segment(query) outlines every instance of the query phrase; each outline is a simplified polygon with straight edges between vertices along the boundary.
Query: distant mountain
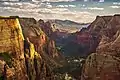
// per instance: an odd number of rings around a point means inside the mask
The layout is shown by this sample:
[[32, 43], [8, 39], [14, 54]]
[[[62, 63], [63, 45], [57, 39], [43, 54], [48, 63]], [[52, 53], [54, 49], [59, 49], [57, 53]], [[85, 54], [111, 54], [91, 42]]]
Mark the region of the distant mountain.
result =
[[68, 33], [72, 33], [78, 31], [84, 27], [85, 27], [90, 23], [80, 23], [69, 20], [60, 20], [57, 19], [53, 20], [47, 20], [50, 21], [51, 25], [55, 28], [60, 30], [61, 31], [67, 31]]
[[[51, 31], [49, 31], [45, 34], [49, 33], [50, 33], [50, 34], [52, 38], [56, 43], [56, 45], [64, 55], [69, 56], [71, 55], [72, 57], [74, 52], [74, 56], [79, 55], [79, 51], [80, 52], [83, 51], [80, 55], [83, 56], [85, 55], [83, 54], [87, 55], [84, 53], [88, 53], [87, 52], [83, 52], [87, 50], [84, 50], [84, 46], [81, 46], [79, 39], [76, 38], [79, 36], [78, 32], [83, 28], [87, 28], [85, 27], [89, 26], [90, 23], [78, 23], [73, 21], [67, 20], [60, 20], [56, 19], [54, 20], [48, 20], [47, 22], [50, 26], [51, 24]], [[85, 47], [88, 46], [87, 44]], [[47, 28], [47, 27], [48, 26], [44, 27]]]
[[69, 20], [60, 20], [56, 19], [55, 22], [59, 23], [63, 23], [71, 25], [71, 24], [74, 25], [80, 25], [82, 24]]

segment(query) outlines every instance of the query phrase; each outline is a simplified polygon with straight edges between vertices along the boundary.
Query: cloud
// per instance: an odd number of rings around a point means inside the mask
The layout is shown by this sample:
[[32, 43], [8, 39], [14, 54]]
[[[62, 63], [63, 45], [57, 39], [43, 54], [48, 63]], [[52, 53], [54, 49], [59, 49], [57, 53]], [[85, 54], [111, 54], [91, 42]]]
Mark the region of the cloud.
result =
[[120, 5], [120, 3], [118, 2], [113, 2], [114, 5]]
[[42, 2], [46, 2], [44, 1], [51, 2], [59, 2], [63, 1], [66, 2], [71, 1], [69, 2], [73, 1], [77, 1], [75, 0], [42, 0]]
[[94, 10], [104, 10], [104, 8], [96, 7], [86, 7], [88, 8], [84, 8], [82, 9]]
[[57, 5], [56, 7], [62, 8], [69, 7], [77, 7], [74, 5]]
[[109, 6], [112, 8], [117, 8], [115, 9], [120, 8], [120, 6]]
[[[74, 5], [63, 5], [63, 7], [57, 7], [53, 5], [50, 4], [52, 3], [45, 3], [25, 2], [26, 3], [20, 2], [3, 2], [2, 5], [5, 7], [0, 7], [0, 10], [1, 14], [6, 15], [15, 15], [27, 17], [34, 17], [36, 19], [57, 19], [66, 20], [66, 19], [78, 22], [85, 23], [90, 22], [94, 20], [96, 15], [95, 15], [92, 13], [85, 11], [78, 11], [72, 10], [72, 11], [67, 7], [77, 7]], [[1, 2], [0, 4], [1, 5]]]
[[42, 5], [37, 5], [33, 3], [25, 2], [26, 3], [21, 2], [17, 3], [19, 2], [14, 3], [16, 2], [12, 3], [14, 2], [3, 2], [2, 5], [11, 7], [22, 8], [36, 8], [41, 6]]
[[99, 2], [104, 2], [104, 0], [99, 0]]
[[[93, 21], [95, 19], [95, 15], [86, 11], [84, 12], [79, 12], [73, 11], [75, 12], [65, 9], [64, 10], [60, 8], [56, 8], [58, 9], [53, 9], [47, 14], [42, 13], [41, 16], [42, 14], [41, 18], [46, 19], [58, 19], [67, 20], [65, 19], [75, 21], [77, 22], [84, 23], [87, 22], [85, 23]], [[46, 13], [46, 12], [45, 11], [45, 13]]]
[[49, 4], [45, 6], [49, 7], [47, 8], [52, 8], [52, 5]]

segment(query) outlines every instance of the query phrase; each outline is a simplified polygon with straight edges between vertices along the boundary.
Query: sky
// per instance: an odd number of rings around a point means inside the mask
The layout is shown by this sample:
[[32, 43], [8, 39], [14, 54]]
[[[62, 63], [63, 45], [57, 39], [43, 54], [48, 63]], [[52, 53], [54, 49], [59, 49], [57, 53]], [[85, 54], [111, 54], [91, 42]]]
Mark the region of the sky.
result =
[[[33, 17], [38, 20], [39, 19], [55, 19], [66, 20], [70, 20], [81, 23], [88, 23], [93, 21], [96, 17], [96, 16], [101, 15], [101, 16], [106, 15], [110, 15], [119, 14], [120, 12], [120, 1], [118, 0], [102, 0], [98, 2], [94, 1], [96, 0], [92, 1], [90, 0], [90, 2], [84, 0], [85, 2], [78, 0], [77, 1], [71, 0], [43, 0], [42, 2], [39, 0], [35, 0], [33, 1], [29, 1], [13, 2], [8, 2], [6, 1], [0, 2], [0, 15], [3, 16], [20, 16], [29, 17]], [[48, 2], [43, 2], [46, 1]], [[65, 2], [60, 2], [63, 1]]]

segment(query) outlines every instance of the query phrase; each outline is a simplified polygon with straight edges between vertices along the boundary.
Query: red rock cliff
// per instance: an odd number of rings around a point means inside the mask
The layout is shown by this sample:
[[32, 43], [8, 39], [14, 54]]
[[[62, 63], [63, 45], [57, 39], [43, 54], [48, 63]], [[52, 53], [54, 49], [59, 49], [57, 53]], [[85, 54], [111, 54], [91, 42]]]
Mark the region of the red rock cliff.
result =
[[98, 45], [95, 52], [88, 56], [88, 58], [87, 58], [84, 66], [83, 69], [81, 80], [119, 80], [120, 78], [120, 53], [119, 55], [120, 51], [119, 49], [120, 47], [120, 35], [119, 30], [120, 32], [120, 15], [116, 15], [112, 16], [101, 16], [97, 17], [97, 19], [88, 27], [88, 31], [93, 35], [91, 36], [95, 35], [99, 38], [95, 40], [98, 40]]
[[[50, 32], [49, 31], [51, 32], [51, 29], [49, 25], [51, 24], [47, 23], [43, 23], [45, 22], [41, 20], [41, 22], [37, 22], [32, 18], [20, 18], [20, 23], [22, 27], [25, 38], [29, 38], [29, 41], [34, 44], [36, 52], [38, 52], [47, 63], [51, 65], [51, 64], [55, 66], [60, 64], [56, 63], [56, 60], [54, 59], [58, 59], [57, 60], [61, 58], [61, 56], [59, 52], [57, 50], [55, 44], [55, 42], [51, 39], [50, 34], [46, 34]], [[47, 31], [49, 32], [46, 32]]]

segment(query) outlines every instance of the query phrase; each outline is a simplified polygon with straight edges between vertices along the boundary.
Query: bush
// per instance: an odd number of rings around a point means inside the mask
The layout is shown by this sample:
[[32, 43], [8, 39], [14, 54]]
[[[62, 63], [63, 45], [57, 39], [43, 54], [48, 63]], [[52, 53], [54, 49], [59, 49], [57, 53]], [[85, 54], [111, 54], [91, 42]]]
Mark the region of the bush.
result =
[[0, 57], [4, 59], [4, 60], [9, 67], [12, 67], [12, 58], [9, 53], [5, 52], [4, 53], [0, 53]]

